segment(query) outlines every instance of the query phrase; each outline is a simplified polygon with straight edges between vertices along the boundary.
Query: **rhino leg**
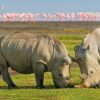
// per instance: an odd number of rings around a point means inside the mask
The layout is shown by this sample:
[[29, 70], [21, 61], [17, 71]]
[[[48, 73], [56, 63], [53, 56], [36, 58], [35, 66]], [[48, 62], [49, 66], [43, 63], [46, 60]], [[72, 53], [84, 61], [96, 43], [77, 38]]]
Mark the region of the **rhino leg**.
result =
[[37, 83], [36, 88], [44, 88], [43, 82], [44, 80], [44, 75], [45, 69], [45, 65], [41, 63], [37, 63], [39, 64], [35, 64], [37, 65], [35, 71], [36, 83]]
[[11, 89], [9, 88], [13, 88], [17, 87], [13, 82], [10, 77], [9, 73], [8, 72], [8, 67], [6, 66], [7, 67], [3, 67], [1, 73], [4, 81], [8, 84], [8, 88]]

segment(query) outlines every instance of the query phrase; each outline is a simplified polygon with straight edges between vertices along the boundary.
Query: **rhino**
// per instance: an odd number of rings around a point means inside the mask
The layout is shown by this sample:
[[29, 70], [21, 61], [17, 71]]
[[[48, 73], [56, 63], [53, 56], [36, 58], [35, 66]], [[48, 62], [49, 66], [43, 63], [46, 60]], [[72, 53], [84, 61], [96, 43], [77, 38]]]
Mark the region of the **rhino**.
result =
[[15, 71], [19, 73], [26, 74], [35, 73], [36, 83], [37, 84], [36, 87], [39, 88], [44, 88], [43, 82], [44, 78], [44, 73], [47, 72], [51, 72], [52, 74], [53, 81], [56, 88], [61, 88], [70, 86], [70, 65], [72, 62], [67, 50], [62, 42], [61, 42], [50, 35], [46, 35], [44, 34], [40, 35], [28, 33], [22, 32], [17, 32], [12, 34], [2, 35], [0, 37], [0, 73], [2, 76], [4, 81], [7, 83], [8, 87], [8, 88], [12, 88], [16, 87], [16, 86], [11, 79], [9, 74], [8, 69], [9, 67]]
[[81, 76], [82, 82], [79, 86], [78, 84], [78, 87], [96, 87], [94, 88], [100, 87], [100, 28], [98, 28], [96, 29], [90, 33], [86, 34], [85, 38], [83, 40], [80, 45], [75, 47], [75, 55], [76, 61], [79, 65], [81, 73]]

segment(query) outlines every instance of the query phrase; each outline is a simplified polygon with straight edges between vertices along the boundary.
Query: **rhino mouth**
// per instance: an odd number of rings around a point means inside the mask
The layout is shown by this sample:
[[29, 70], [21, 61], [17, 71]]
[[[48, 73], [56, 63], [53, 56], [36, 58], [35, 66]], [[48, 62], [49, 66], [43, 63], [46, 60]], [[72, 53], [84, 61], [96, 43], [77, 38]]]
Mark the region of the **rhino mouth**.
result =
[[54, 85], [56, 89], [63, 88], [74, 88], [74, 85], [70, 83], [68, 84], [66, 85], [68, 86], [60, 86], [57, 84], [56, 83], [54, 80]]
[[57, 83], [53, 80], [55, 88], [59, 88], [61, 87], [57, 84], [55, 84]]

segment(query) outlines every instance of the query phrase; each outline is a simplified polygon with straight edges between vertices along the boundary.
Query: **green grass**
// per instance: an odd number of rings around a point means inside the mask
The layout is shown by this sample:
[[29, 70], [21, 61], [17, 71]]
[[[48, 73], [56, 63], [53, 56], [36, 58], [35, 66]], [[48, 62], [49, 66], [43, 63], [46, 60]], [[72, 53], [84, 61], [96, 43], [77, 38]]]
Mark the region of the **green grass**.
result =
[[65, 45], [69, 52], [69, 55], [70, 53], [73, 57], [74, 55], [74, 47], [77, 45], [79, 45], [85, 35], [81, 34], [74, 34], [68, 35], [70, 34], [65, 35], [67, 34], [63, 35], [64, 34], [60, 35], [57, 35], [55, 36], [59, 38], [57, 39], [60, 39]]
[[[1, 81], [0, 85], [4, 88], [0, 90], [0, 100], [48, 100], [46, 99], [51, 100], [100, 100], [100, 89], [88, 89], [86, 88], [82, 89], [84, 88], [79, 89], [75, 88], [70, 88], [56, 89], [54, 88], [52, 80], [51, 73], [45, 73], [44, 83], [45, 85], [45, 89], [35, 89], [35, 81], [34, 74], [27, 75], [17, 74], [12, 75], [12, 77], [13, 81], [17, 84], [19, 88], [17, 89], [12, 89], [10, 90], [6, 88], [8, 87], [5, 87], [5, 83], [4, 83], [1, 78], [0, 82]], [[79, 69], [78, 67], [74, 67], [72, 68], [71, 69], [71, 77], [72, 75], [71, 79], [73, 83], [79, 83], [81, 81], [79, 77]]]
[[[45, 73], [44, 83], [45, 87], [45, 89], [36, 89], [35, 87], [36, 83], [35, 82], [35, 78], [34, 74], [25, 75], [21, 74], [15, 74], [11, 75], [14, 82], [15, 83], [16, 83], [19, 88], [17, 89], [10, 89], [12, 90], [7, 89], [7, 87], [4, 81], [0, 77], [0, 87], [1, 85], [0, 94], [0, 100], [100, 100], [100, 89], [96, 89], [90, 88], [91, 89], [83, 88], [78, 89], [76, 88], [71, 88], [55, 89], [54, 87], [51, 75], [51, 73]], [[79, 44], [83, 38], [85, 36], [83, 35], [74, 34], [72, 35], [64, 35], [60, 34], [62, 35], [56, 35], [65, 45], [68, 50], [70, 54], [74, 56], [74, 49], [73, 51], [74, 46]], [[72, 67], [71, 70], [71, 80], [73, 84], [77, 84], [81, 82], [80, 77], [79, 79], [80, 71], [78, 67]]]

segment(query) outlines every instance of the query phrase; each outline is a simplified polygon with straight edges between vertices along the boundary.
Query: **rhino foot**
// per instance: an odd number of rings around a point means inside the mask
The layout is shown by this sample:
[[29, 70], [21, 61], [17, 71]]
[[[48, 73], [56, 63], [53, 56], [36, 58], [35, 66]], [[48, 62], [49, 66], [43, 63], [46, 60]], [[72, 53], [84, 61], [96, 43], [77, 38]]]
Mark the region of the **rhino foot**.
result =
[[74, 88], [74, 85], [72, 84], [67, 84], [69, 85], [65, 88]]
[[61, 88], [57, 85], [55, 85], [55, 88], [57, 89]]
[[10, 85], [8, 85], [8, 89], [10, 89], [19, 88], [14, 84]]
[[38, 86], [37, 84], [36, 88], [39, 89], [44, 89], [46, 87], [42, 86]]
[[97, 84], [97, 88], [100, 88], [100, 84]]

